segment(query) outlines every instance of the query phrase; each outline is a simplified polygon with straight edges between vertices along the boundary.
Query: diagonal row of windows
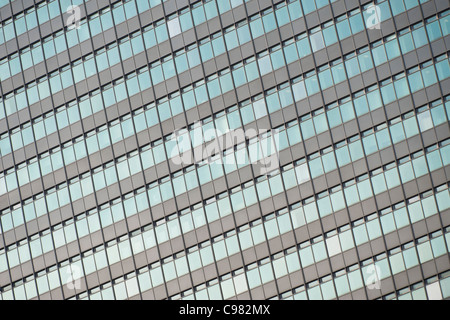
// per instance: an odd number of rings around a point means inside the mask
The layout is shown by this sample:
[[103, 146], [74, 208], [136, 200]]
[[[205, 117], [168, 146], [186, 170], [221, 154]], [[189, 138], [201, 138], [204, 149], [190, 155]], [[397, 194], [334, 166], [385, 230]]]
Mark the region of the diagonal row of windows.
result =
[[[377, 280], [381, 280], [439, 257], [448, 253], [449, 239], [449, 232], [443, 233], [439, 231], [411, 242], [370, 259], [365, 260], [356, 265], [332, 274], [336, 288], [331, 284], [331, 290], [326, 290], [326, 297], [322, 297], [316, 287], [316, 281], [307, 283], [309, 299], [318, 298], [317, 294], [322, 298], [334, 298], [356, 290], [370, 284], [373, 269], [368, 266], [376, 266]], [[345, 238], [345, 232], [329, 238], [324, 241], [323, 237], [319, 237], [283, 252], [261, 260], [233, 273], [233, 275], [246, 274], [239, 279], [244, 282], [237, 287], [233, 287], [232, 283], [227, 283], [230, 275], [225, 275], [218, 278], [221, 284], [224, 300], [228, 298], [306, 268], [312, 262], [317, 263], [331, 257], [336, 249], [336, 238], [339, 244], [339, 237]], [[133, 279], [137, 274], [141, 288], [128, 297], [132, 296], [176, 279], [205, 266], [221, 260], [218, 256], [218, 252], [231, 251], [235, 244], [230, 237], [227, 242], [219, 241], [196, 250], [191, 251], [187, 254], [177, 254], [173, 258], [165, 259], [162, 264], [156, 263], [125, 276], [127, 280]], [[113, 264], [110, 260], [120, 256], [130, 257], [136, 248], [141, 248], [136, 241], [131, 249], [128, 244], [128, 248], [114, 244], [106, 249], [101, 249], [78, 260], [71, 260], [71, 263], [64, 262], [60, 264], [60, 268], [51, 268], [45, 273], [39, 273], [35, 280], [34, 276], [28, 278], [26, 282], [32, 287], [37, 284], [40, 295], [48, 291], [67, 284], [71, 279], [64, 273], [67, 268], [79, 270], [78, 277], [82, 277]], [[122, 299], [127, 297], [122, 277], [113, 281], [116, 298]], [[22, 282], [18, 282], [14, 288], [16, 293], [21, 293]], [[324, 287], [331, 277], [327, 276], [320, 279]], [[202, 286], [198, 286], [196, 290], [201, 291]], [[6, 288], [6, 293], [11, 288]]]
[[[225, 44], [229, 51], [239, 45], [251, 41], [252, 37], [256, 38], [250, 31], [249, 25], [261, 20], [260, 18], [241, 26], [235, 30], [228, 31], [224, 36], [218, 37], [213, 36], [212, 40], [201, 45], [199, 52], [195, 45], [185, 54], [179, 53], [175, 59], [163, 60], [164, 64], [157, 62], [148, 75], [153, 80], [146, 84], [141, 84], [143, 90], [175, 75], [175, 70], [179, 73], [200, 64], [200, 58], [204, 62], [226, 51]], [[157, 44], [157, 38], [153, 28], [145, 32], [144, 37], [138, 35], [129, 40], [123, 39], [118, 46], [114, 45], [107, 51], [99, 51], [97, 56], [87, 56], [85, 61], [78, 61], [73, 70], [75, 83], [96, 73], [96, 64], [99, 72], [110, 66], [114, 65], [144, 50], [144, 44], [147, 49]], [[49, 95], [49, 90], [41, 78], [38, 90], [30, 91], [28, 100], [33, 102], [27, 103], [25, 91], [17, 92], [16, 96], [5, 97], [5, 110], [8, 115], [36, 102], [36, 98], [42, 100]], [[297, 42], [299, 53], [295, 53], [291, 46], [285, 50], [287, 64], [311, 53], [310, 40], [314, 51], [314, 43], [311, 35], [309, 41], [305, 33], [299, 36]], [[427, 20], [428, 25], [427, 29], [431, 41], [435, 40], [440, 35], [448, 34], [448, 17], [444, 16], [448, 13], [443, 13], [442, 23], [442, 33], [439, 23], [432, 18]], [[68, 69], [61, 80], [63, 85], [55, 78], [51, 84], [52, 92], [61, 90], [74, 83]], [[413, 32], [416, 40], [416, 48], [424, 45], [423, 41], [427, 39], [424, 27], [418, 24]], [[65, 41], [60, 36], [61, 40], [56, 52], [52, 41], [46, 43], [49, 49], [46, 57], [65, 50]], [[412, 40], [405, 35], [400, 39], [403, 54], [410, 51], [415, 47], [411, 46]], [[273, 70], [277, 69], [284, 64], [279, 65], [284, 59], [279, 55], [283, 53], [279, 51], [271, 54], [274, 63]], [[400, 55], [397, 42], [391, 42], [388, 52], [392, 52], [388, 58], [392, 59]], [[376, 65], [387, 61], [386, 54], [378, 50], [375, 59]], [[363, 27], [357, 29], [353, 28], [349, 34], [341, 35], [345, 38], [363, 30]], [[6, 63], [0, 64], [0, 68], [4, 69], [1, 74], [8, 75], [9, 69]], [[29, 51], [28, 55], [24, 57], [24, 61], [32, 61]], [[139, 89], [137, 82], [130, 87]], [[266, 66], [260, 73], [264, 74], [268, 70]], [[20, 72], [20, 68], [15, 68], [14, 74]], [[315, 34], [322, 34], [320, 28]], [[37, 91], [43, 94], [38, 98]], [[36, 54], [42, 58], [38, 61], [43, 59], [42, 54]], [[348, 19], [344, 19], [341, 23], [348, 21]], [[13, 64], [20, 67], [20, 63]], [[268, 56], [263, 61], [267, 62]], [[234, 77], [240, 80], [244, 78]], [[255, 27], [256, 31], [261, 29]], [[265, 66], [266, 62], [260, 65]], [[141, 75], [141, 79], [146, 77]]]
[[[441, 167], [440, 157], [447, 158], [446, 163], [450, 163], [449, 154], [449, 144], [443, 149], [437, 149], [433, 147], [428, 150], [426, 157], [420, 152], [410, 158], [400, 159], [398, 168], [393, 164], [373, 171], [343, 184], [343, 189], [337, 188], [328, 196], [321, 194], [317, 200], [313, 197], [304, 200], [305, 205], [292, 210], [294, 227], [299, 227], [324, 217], [363, 201], [412, 180]], [[288, 168], [282, 173], [276, 173], [269, 177], [258, 178], [255, 184], [247, 183], [242, 191], [236, 190], [228, 197], [223, 197], [219, 200], [205, 206], [206, 211], [196, 209], [197, 214], [190, 219], [190, 226], [194, 220], [196, 229], [206, 224], [205, 215], [209, 223], [255, 204], [297, 186], [298, 174], [305, 170], [304, 165], [299, 165], [294, 168]], [[100, 217], [102, 229], [149, 208], [145, 190], [137, 194], [125, 195], [124, 201], [116, 201], [114, 205], [89, 216], [93, 223]], [[158, 243], [162, 243], [180, 235], [181, 230], [176, 219], [169, 222], [159, 221], [155, 230]], [[64, 234], [69, 237], [68, 243], [77, 239], [74, 222], [67, 221], [62, 229], [62, 225], [53, 227], [54, 233], [54, 240], [56, 247], [65, 245]], [[411, 205], [410, 220], [412, 224], [438, 212], [437, 208], [429, 202], [424, 212], [415, 205]], [[280, 230], [290, 227], [289, 219], [278, 218], [267, 224], [266, 232], [268, 239], [279, 236], [277, 222]], [[15, 212], [4, 214], [1, 220], [4, 232], [13, 228], [13, 221], [19, 224], [23, 223], [22, 211], [20, 207]], [[447, 191], [438, 199], [439, 211], [445, 211], [450, 204]], [[54, 198], [46, 197], [49, 203], [57, 202], [59, 194], [53, 193]], [[154, 187], [148, 191], [151, 206], [155, 191]], [[75, 225], [87, 227], [87, 220], [81, 220]], [[259, 244], [247, 240], [243, 242], [250, 246]], [[387, 226], [390, 222], [392, 229], [393, 215], [391, 219], [385, 218]], [[175, 178], [174, 183], [179, 184], [184, 181]], [[189, 216], [185, 216], [184, 221], [189, 224]], [[374, 238], [381, 236], [380, 228]], [[34, 210], [33, 203], [26, 210]], [[404, 226], [409, 224], [403, 219]], [[368, 237], [360, 241], [368, 241]], [[100, 225], [94, 224], [99, 230]]]
[[[154, 113], [158, 110], [160, 122], [183, 111], [182, 104], [187, 111], [194, 106], [208, 100], [215, 97], [234, 88], [226, 84], [231, 82], [231, 74], [237, 83], [247, 74], [248, 82], [258, 76], [256, 61], [241, 68], [234, 68], [233, 72], [224, 74], [218, 78], [210, 77], [207, 84], [200, 85], [191, 90], [184, 89], [182, 95], [176, 95], [170, 100], [160, 99], [157, 109], [150, 108], [146, 113], [146, 117], [151, 126], [157, 123], [158, 115]], [[303, 78], [294, 79], [293, 93], [295, 101], [300, 101], [308, 96], [333, 85], [333, 80], [336, 85], [345, 80], [345, 70], [349, 78], [371, 69], [366, 56], [369, 52], [356, 56], [347, 57], [345, 64], [333, 62], [329, 68], [325, 66], [319, 69], [318, 77], [310, 72], [304, 81], [299, 81]], [[13, 131], [11, 138], [14, 143], [9, 142], [8, 135], [0, 136], [0, 154], [4, 155], [40, 139], [69, 125], [68, 115], [70, 114], [71, 123], [79, 119], [76, 106], [71, 106], [66, 113], [63, 107], [56, 117], [50, 113], [44, 117], [35, 119], [33, 127], [29, 123]], [[397, 75], [393, 85], [384, 80], [385, 86], [382, 90], [383, 100], [386, 104], [437, 82], [446, 79], [450, 74], [450, 68], [448, 62], [443, 61], [436, 64], [436, 72], [432, 65], [422, 64], [424, 70], [412, 69], [408, 70], [408, 77]], [[142, 83], [148, 71], [119, 84], [103, 92], [106, 105], [102, 101], [100, 95], [95, 95], [80, 102], [79, 107], [85, 117], [127, 97], [127, 89], [136, 94], [139, 90], [138, 78], [144, 89], [149, 86]], [[292, 103], [292, 94], [288, 88], [280, 92], [279, 96], [275, 94], [269, 96], [266, 100], [267, 107], [271, 113]], [[243, 124], [254, 120], [255, 116], [247, 112], [243, 116]], [[255, 114], [257, 119], [266, 114], [265, 108], [255, 108]], [[379, 97], [375, 97], [369, 108], [374, 109], [380, 106]], [[363, 106], [356, 110], [358, 115], [364, 114], [368, 107]], [[259, 59], [259, 66], [267, 65]], [[144, 115], [142, 114], [138, 117], [145, 122]], [[25, 91], [13, 98], [17, 100]], [[11, 98], [5, 102], [7, 106]], [[139, 125], [140, 130], [146, 128]], [[115, 93], [118, 98], [113, 98]], [[408, 84], [412, 89], [408, 90]], [[133, 130], [132, 125], [128, 129]]]
[[[360, 138], [356, 136], [336, 145], [335, 148], [326, 148], [319, 154], [310, 155], [307, 160], [303, 159], [296, 161], [296, 169], [290, 170], [289, 166], [283, 166], [283, 178], [287, 189], [303, 183], [349, 164], [371, 154], [378, 149], [383, 149], [391, 145], [391, 140], [395, 144], [415, 136], [420, 132], [432, 128], [431, 118], [435, 125], [443, 122], [440, 116], [444, 109], [442, 104], [436, 104], [429, 110], [424, 110], [416, 117], [409, 113], [390, 122], [390, 126], [380, 125], [376, 131], [370, 130], [362, 134]], [[132, 153], [129, 158], [122, 158], [117, 164], [117, 170], [112, 162], [94, 170], [92, 176], [84, 176], [79, 180], [71, 180], [72, 184], [68, 186], [64, 184], [48, 191], [46, 197], [36, 196], [34, 203], [26, 205], [25, 220], [20, 208], [11, 213], [2, 212], [3, 232], [7, 231], [44, 214], [78, 199], [82, 195], [86, 196], [118, 181], [152, 167], [158, 159], [153, 160], [154, 155], [162, 155], [160, 150], [143, 148], [140, 155]], [[271, 138], [265, 140], [249, 143], [248, 148], [226, 151], [221, 159], [211, 164], [203, 164], [196, 169], [192, 166], [173, 175], [174, 187], [173, 192], [168, 178], [161, 180], [161, 186], [156, 183], [149, 185], [152, 194], [150, 206], [154, 206], [161, 202], [180, 195], [210, 181], [231, 173], [249, 164], [250, 155], [247, 150], [253, 150], [252, 145], [256, 146], [257, 153], [261, 155], [263, 146], [271, 142]], [[278, 132], [277, 147], [279, 152], [302, 141], [300, 137], [300, 125], [291, 123], [288, 127]], [[426, 173], [425, 167], [421, 168], [422, 160], [414, 160], [415, 176], [410, 167], [401, 166], [402, 183], [406, 183], [415, 177], [419, 177]], [[428, 155], [430, 170], [433, 171], [440, 167], [449, 165], [448, 152], [444, 152], [440, 155], [435, 151]], [[386, 177], [388, 185], [392, 187], [395, 183], [399, 183], [398, 173], [395, 167]], [[382, 192], [386, 187], [386, 182], [382, 179], [374, 185], [375, 194]], [[20, 176], [29, 175], [29, 170], [38, 171], [32, 164], [17, 171]], [[147, 201], [138, 200], [139, 211], [148, 206]], [[6, 184], [12, 176], [8, 175], [6, 179]], [[48, 206], [44, 203], [47, 197]], [[430, 152], [435, 149], [429, 147]], [[53, 160], [49, 156], [48, 161]], [[248, 194], [245, 198], [251, 198]]]
[[[143, 168], [144, 170], [163, 162], [168, 159], [174, 159], [182, 153], [203, 144], [209, 140], [208, 130], [219, 128], [219, 132], [214, 131], [214, 136], [220, 136], [232, 129], [239, 128], [241, 124], [228, 126], [227, 119], [231, 118], [230, 114], [217, 118], [214, 122], [210, 122], [179, 135], [176, 139], [171, 138], [164, 144], [154, 144], [152, 148], [129, 156], [129, 160], [117, 162], [117, 175], [114, 166], [104, 165], [108, 168], [95, 174], [100, 180], [94, 183], [97, 190], [137, 173]], [[418, 120], [421, 132], [423, 132], [447, 121], [443, 105], [440, 105], [415, 117], [405, 117], [405, 126], [391, 122], [392, 130], [385, 125], [381, 125], [376, 128], [376, 132], [363, 132], [362, 143], [359, 139], [351, 144], [350, 153], [341, 151], [329, 154], [332, 158], [327, 156], [325, 172], [336, 170], [336, 155], [340, 166], [359, 159], [413, 136], [419, 134]], [[103, 130], [96, 135], [89, 136], [86, 140], [81, 140], [72, 146], [68, 146], [36, 161], [20, 167], [16, 170], [9, 170], [4, 177], [0, 177], [0, 194], [4, 194], [39, 178], [75, 161], [87, 156], [86, 149], [90, 155], [111, 144], [107, 130]], [[232, 170], [236, 170], [236, 163], [240, 167], [253, 163], [295, 144], [308, 139], [329, 129], [327, 125], [327, 118], [330, 114], [320, 110], [315, 112], [313, 117], [309, 116], [302, 118], [299, 124], [292, 126], [281, 134], [273, 135], [272, 141], [266, 139], [261, 145], [255, 144], [256, 149], [249, 146], [248, 152], [242, 149], [235, 154], [236, 158], [231, 163], [235, 168], [224, 166], [227, 175]], [[134, 135], [133, 126], [126, 123], [133, 121], [130, 119], [110, 128], [109, 134], [117, 139], [113, 143], [123, 136], [121, 130], [126, 129], [124, 138]], [[325, 173], [321, 158], [314, 159], [314, 155], [309, 157], [311, 174], [313, 178]], [[222, 175], [221, 158], [212, 169], [213, 179]], [[355, 100], [354, 106], [365, 105], [367, 110], [367, 100], [362, 96]], [[401, 88], [390, 83], [381, 88], [381, 93], [386, 88], [392, 88], [395, 96], [395, 89]], [[277, 144], [269, 150], [269, 154], [262, 152], [264, 147], [273, 142]], [[200, 180], [201, 184], [211, 180], [211, 174], [206, 170], [206, 178]], [[344, 110], [352, 107], [351, 103], [346, 103], [340, 107]], [[355, 114], [351, 108], [352, 114], [347, 120], [355, 119]], [[109, 172], [104, 179], [102, 172]], [[405, 79], [400, 77], [394, 84]]]

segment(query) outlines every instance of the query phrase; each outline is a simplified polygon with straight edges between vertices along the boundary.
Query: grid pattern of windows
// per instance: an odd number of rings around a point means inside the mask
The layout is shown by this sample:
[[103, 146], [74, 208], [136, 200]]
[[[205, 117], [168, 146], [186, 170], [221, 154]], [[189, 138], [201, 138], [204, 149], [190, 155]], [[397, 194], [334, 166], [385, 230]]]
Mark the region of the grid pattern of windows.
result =
[[[0, 1], [0, 300], [15, 299], [292, 299], [298, 300], [363, 299], [450, 299], [450, 104], [449, 7], [438, 0], [383, 0], [363, 4], [341, 0], [199, 0], [184, 4], [162, 0], [120, 0], [93, 7], [90, 0]], [[265, 173], [257, 166], [274, 155], [278, 164]], [[80, 12], [78, 28], [68, 26], [73, 6]]]

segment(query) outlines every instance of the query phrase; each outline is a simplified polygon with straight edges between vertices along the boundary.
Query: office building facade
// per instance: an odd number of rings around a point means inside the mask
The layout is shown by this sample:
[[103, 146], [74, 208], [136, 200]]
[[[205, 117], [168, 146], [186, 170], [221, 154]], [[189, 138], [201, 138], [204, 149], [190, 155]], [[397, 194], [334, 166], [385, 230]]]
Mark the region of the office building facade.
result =
[[292, 300], [339, 299], [448, 299], [450, 295], [450, 165], [450, 22], [450, 8], [447, 0], [135, 0], [62, 1], [0, 0], [0, 299], [201, 299], [277, 299]]

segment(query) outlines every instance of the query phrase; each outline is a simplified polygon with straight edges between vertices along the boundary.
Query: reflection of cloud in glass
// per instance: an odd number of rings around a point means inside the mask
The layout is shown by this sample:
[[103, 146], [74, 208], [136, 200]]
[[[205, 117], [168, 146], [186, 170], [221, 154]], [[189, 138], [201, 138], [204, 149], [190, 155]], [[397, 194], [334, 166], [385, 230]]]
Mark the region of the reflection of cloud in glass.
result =
[[168, 25], [169, 33], [171, 37], [173, 37], [181, 33], [181, 29], [180, 25], [179, 20], [178, 18], [173, 18], [175, 19], [170, 20], [167, 25]]
[[325, 46], [325, 44], [321, 32], [316, 32], [318, 33], [312, 34], [310, 35], [310, 39], [313, 50], [315, 52], [324, 48]]

